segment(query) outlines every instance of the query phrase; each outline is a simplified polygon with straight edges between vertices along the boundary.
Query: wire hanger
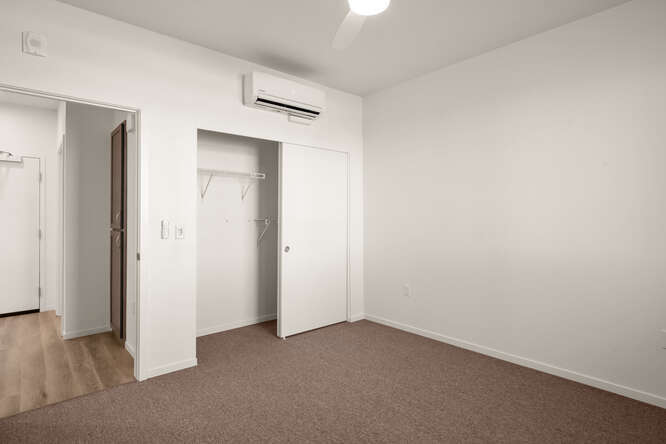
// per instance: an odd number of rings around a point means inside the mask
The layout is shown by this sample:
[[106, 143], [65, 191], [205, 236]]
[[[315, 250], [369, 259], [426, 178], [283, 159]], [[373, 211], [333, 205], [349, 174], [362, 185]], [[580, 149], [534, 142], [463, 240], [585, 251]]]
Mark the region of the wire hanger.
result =
[[262, 222], [264, 223], [264, 227], [262, 231], [257, 240], [257, 247], [258, 249], [260, 245], [263, 238], [266, 233], [272, 222], [272, 219], [269, 217], [267, 217], [263, 219], [258, 219], [250, 220], [250, 222]]

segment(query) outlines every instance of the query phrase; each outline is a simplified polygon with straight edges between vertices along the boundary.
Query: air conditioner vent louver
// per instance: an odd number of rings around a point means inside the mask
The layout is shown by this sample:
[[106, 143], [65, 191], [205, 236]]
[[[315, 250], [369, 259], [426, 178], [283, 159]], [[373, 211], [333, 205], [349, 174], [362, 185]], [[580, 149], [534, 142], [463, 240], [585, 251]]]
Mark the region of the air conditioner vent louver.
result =
[[321, 112], [309, 110], [304, 108], [294, 106], [266, 99], [259, 97], [255, 103], [260, 104], [265, 104], [271, 107], [279, 108], [280, 109], [284, 108], [290, 110], [296, 111], [296, 112], [309, 114], [315, 116], [319, 116]]
[[313, 120], [319, 118], [325, 108], [325, 93], [320, 90], [288, 80], [258, 72], [254, 72], [244, 76], [244, 101], [245, 105], [257, 108], [279, 112], [304, 119]]

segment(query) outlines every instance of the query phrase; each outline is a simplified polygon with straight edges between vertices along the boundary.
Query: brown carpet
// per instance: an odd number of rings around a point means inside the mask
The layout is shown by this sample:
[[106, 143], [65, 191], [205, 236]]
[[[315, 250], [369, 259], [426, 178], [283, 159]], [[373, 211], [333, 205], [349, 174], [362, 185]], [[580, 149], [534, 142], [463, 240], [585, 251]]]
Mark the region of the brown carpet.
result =
[[197, 339], [199, 366], [139, 383], [132, 383], [0, 420], [0, 442], [202, 442], [535, 442], [613, 442], [642, 443], [666, 441], [666, 410], [367, 321], [350, 324], [340, 324], [282, 340], [275, 337], [275, 323], [266, 323]]

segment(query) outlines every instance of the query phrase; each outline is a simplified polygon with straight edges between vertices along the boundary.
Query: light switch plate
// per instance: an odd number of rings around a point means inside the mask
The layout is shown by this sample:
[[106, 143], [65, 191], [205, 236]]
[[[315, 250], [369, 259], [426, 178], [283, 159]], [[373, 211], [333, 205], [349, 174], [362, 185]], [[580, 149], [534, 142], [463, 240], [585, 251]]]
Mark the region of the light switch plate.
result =
[[162, 220], [161, 223], [161, 238], [164, 239], [168, 239], [169, 237], [169, 224], [168, 220]]
[[23, 53], [36, 56], [45, 57], [47, 56], [47, 41], [46, 36], [28, 31], [22, 32], [22, 49]]

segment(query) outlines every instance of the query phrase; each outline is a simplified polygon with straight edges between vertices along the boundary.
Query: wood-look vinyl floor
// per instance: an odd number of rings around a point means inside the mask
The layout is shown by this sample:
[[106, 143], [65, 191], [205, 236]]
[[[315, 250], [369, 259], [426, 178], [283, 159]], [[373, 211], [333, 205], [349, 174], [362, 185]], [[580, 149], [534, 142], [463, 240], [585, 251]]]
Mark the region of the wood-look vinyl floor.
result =
[[109, 333], [98, 334], [64, 341], [61, 336], [61, 317], [56, 317], [54, 311], [0, 318], [0, 418], [133, 381], [133, 359], [120, 343]]

